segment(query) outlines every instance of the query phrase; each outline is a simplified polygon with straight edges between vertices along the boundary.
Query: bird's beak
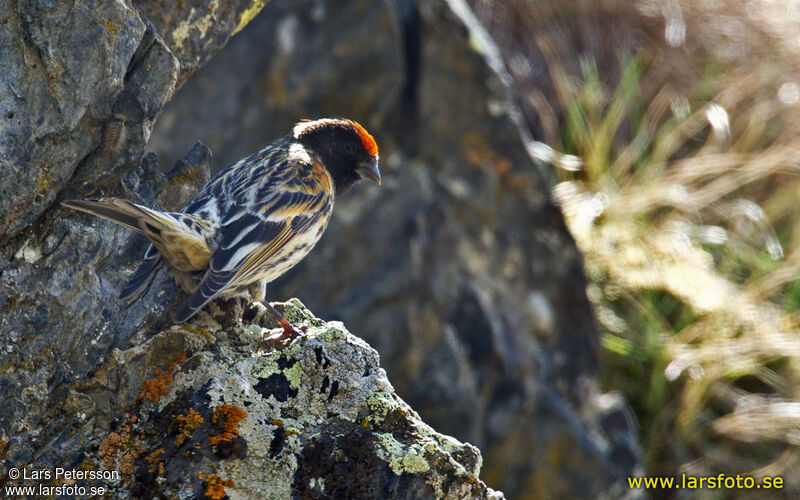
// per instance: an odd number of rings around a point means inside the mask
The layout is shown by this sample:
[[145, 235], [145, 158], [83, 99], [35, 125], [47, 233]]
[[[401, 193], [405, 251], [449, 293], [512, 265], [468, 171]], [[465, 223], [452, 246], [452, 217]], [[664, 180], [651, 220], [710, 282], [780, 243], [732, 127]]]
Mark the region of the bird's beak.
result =
[[378, 166], [378, 158], [376, 155], [371, 161], [367, 162], [361, 163], [357, 169], [359, 176], [364, 179], [368, 179], [373, 181], [380, 185], [381, 185], [381, 177], [380, 172]]

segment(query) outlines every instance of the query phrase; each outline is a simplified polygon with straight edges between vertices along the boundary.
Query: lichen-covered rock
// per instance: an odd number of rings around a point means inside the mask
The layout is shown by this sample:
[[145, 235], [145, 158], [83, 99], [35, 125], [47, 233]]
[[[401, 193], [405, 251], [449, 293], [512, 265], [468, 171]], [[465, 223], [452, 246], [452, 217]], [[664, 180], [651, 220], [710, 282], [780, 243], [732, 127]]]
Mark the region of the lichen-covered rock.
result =
[[[116, 224], [60, 210], [59, 216], [40, 224], [16, 245], [0, 248], [3, 263], [0, 267], [0, 342], [2, 349], [0, 372], [0, 400], [4, 409], [0, 414], [0, 429], [5, 429], [8, 435], [7, 459], [14, 463], [26, 463], [38, 455], [52, 453], [42, 449], [40, 426], [47, 422], [63, 421], [64, 386], [94, 370], [112, 348], [121, 345], [137, 331], [147, 327], [155, 329], [167, 322], [167, 307], [175, 300], [180, 300], [179, 289], [167, 272], [160, 273], [147, 294], [128, 308], [118, 297], [127, 275], [135, 269], [147, 246], [146, 239]], [[166, 176], [158, 172], [155, 155], [146, 155], [137, 170], [125, 177], [119, 191], [123, 197], [153, 206], [157, 194], [169, 189], [175, 195], [190, 189], [184, 187], [208, 178], [210, 154], [202, 145], [198, 145]], [[71, 446], [55, 437], [50, 445]]]
[[183, 82], [196, 70], [203, 65], [237, 33], [243, 29], [263, 8], [270, 0], [173, 0], [169, 1], [153, 0], [132, 0], [133, 5], [147, 18], [152, 22], [180, 63], [179, 82]]
[[81, 434], [82, 445], [65, 456], [51, 455], [49, 464], [71, 467], [75, 462], [90, 470], [120, 470], [120, 480], [107, 483], [115, 497], [222, 498], [342, 498], [361, 499], [398, 498], [502, 498], [502, 494], [489, 490], [479, 478], [481, 459], [478, 449], [432, 430], [395, 392], [380, 364], [377, 352], [339, 323], [318, 320], [296, 300], [277, 306], [296, 324], [306, 327], [305, 335], [280, 348], [264, 352], [254, 350], [276, 324], [263, 306], [245, 304], [232, 300], [201, 314], [190, 324], [174, 325], [146, 339], [136, 339], [129, 348], [113, 350], [91, 379], [74, 383], [69, 389], [67, 418], [59, 424], [62, 432]]
[[[69, 213], [53, 206], [58, 198], [117, 195], [152, 205], [166, 179], [163, 199], [176, 203], [208, 178], [209, 152], [189, 156], [184, 166], [166, 176], [158, 172], [155, 156], [142, 156], [156, 118], [175, 90], [180, 80], [211, 57], [258, 10], [247, 0], [165, 4], [145, 1], [56, 2], [36, 0], [0, 0], [0, 174], [0, 319], [0, 405], [0, 428], [6, 432], [5, 458], [21, 463], [49, 453], [39, 428], [45, 422], [61, 421], [65, 394], [61, 388], [95, 368], [112, 347], [120, 345], [146, 324], [156, 329], [177, 289], [167, 275], [158, 277], [150, 294], [127, 310], [117, 298], [120, 288], [146, 248], [145, 240], [120, 227]], [[185, 23], [192, 24], [176, 58], [171, 39], [162, 33]], [[48, 441], [51, 446], [69, 446], [69, 439], [61, 434]], [[201, 34], [195, 29], [201, 17], [204, 27]], [[147, 16], [160, 13], [152, 23]]]

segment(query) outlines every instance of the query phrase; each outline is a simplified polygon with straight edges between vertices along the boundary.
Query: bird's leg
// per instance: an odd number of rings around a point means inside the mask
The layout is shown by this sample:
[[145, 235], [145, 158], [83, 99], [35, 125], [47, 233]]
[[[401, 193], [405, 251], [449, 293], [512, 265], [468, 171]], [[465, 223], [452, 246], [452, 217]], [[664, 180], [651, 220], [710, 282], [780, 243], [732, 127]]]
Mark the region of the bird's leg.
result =
[[279, 323], [283, 329], [283, 333], [277, 337], [273, 337], [266, 339], [260, 344], [260, 348], [271, 348], [288, 339], [293, 339], [303, 334], [295, 328], [289, 321], [266, 300], [266, 281], [259, 281], [252, 284], [247, 288], [252, 300], [261, 303]]
[[280, 324], [283, 328], [282, 338], [293, 338], [303, 334], [295, 328], [289, 321], [284, 318], [282, 314], [273, 307], [268, 301], [265, 300], [261, 302], [268, 310], [272, 315]]
[[267, 347], [271, 348], [288, 339], [293, 339], [303, 334], [284, 318], [282, 314], [278, 311], [266, 300], [262, 300], [261, 302], [267, 309], [274, 318], [278, 320], [283, 329], [283, 333], [277, 337], [271, 337], [262, 341], [260, 347]]

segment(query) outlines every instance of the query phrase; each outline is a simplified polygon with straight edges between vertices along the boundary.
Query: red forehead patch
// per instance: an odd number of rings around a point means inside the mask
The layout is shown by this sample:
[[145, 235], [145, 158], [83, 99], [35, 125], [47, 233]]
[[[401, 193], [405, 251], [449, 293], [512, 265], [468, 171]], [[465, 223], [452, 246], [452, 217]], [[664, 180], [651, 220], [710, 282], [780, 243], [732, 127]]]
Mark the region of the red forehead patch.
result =
[[353, 121], [353, 124], [356, 132], [359, 136], [361, 140], [362, 144], [364, 148], [370, 155], [377, 156], [378, 154], [378, 148], [376, 143], [372, 136], [357, 122]]

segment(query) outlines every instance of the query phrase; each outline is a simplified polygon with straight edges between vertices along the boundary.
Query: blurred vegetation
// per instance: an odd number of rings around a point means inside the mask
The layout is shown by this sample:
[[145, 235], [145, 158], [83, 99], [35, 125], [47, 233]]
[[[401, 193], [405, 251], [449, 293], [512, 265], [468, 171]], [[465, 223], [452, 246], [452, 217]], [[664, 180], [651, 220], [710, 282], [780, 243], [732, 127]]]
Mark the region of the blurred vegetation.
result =
[[636, 55], [621, 55], [616, 85], [605, 85], [594, 62], [586, 58], [572, 74], [553, 58], [547, 62], [563, 116], [541, 116], [542, 123], [559, 125], [545, 134], [551, 147], [562, 154], [560, 162], [572, 168], [553, 168], [554, 195], [585, 258], [589, 296], [603, 334], [605, 387], [623, 391], [637, 412], [648, 475], [740, 473], [758, 477], [790, 474], [800, 468], [800, 273], [800, 153], [795, 129], [800, 87], [783, 79], [779, 66], [766, 60], [759, 68], [733, 68], [708, 64], [689, 92], [655, 84], [660, 75], [646, 50]]

